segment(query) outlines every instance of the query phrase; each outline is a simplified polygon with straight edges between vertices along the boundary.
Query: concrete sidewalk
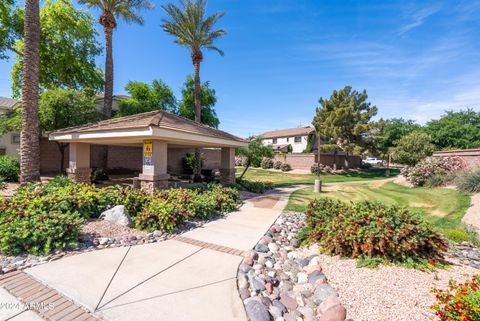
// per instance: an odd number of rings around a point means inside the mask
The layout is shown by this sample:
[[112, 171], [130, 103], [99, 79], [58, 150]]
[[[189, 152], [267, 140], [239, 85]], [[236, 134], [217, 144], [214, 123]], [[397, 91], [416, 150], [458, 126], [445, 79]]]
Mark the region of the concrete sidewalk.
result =
[[139, 246], [108, 249], [90, 252], [66, 258], [25, 270], [30, 275], [83, 306], [104, 320], [212, 321], [247, 320], [242, 302], [237, 291], [236, 280], [237, 269], [242, 259], [238, 254], [253, 247], [276, 219], [287, 204], [289, 194], [299, 187], [290, 187], [275, 190], [247, 201], [235, 212], [222, 219], [211, 222], [202, 227], [183, 234], [181, 238]]

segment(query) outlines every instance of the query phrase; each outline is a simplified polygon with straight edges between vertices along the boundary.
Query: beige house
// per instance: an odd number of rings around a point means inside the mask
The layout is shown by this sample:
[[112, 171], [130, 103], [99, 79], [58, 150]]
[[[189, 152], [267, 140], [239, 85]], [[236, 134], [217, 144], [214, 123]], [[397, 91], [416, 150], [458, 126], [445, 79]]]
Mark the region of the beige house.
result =
[[[19, 158], [20, 138], [20, 133], [16, 132], [9, 132], [4, 135], [0, 137], [0, 155], [6, 155], [13, 156]], [[19, 101], [10, 98], [4, 97], [0, 97], [0, 116], [9, 113], [13, 108], [19, 104]]]
[[67, 172], [70, 178], [80, 181], [88, 181], [91, 173], [90, 155], [91, 145], [102, 145], [134, 147], [144, 147], [136, 150], [143, 151], [142, 172], [134, 182], [144, 189], [151, 190], [158, 187], [167, 187], [173, 178], [168, 171], [168, 161], [169, 149], [182, 148], [206, 148], [218, 150], [220, 179], [222, 183], [231, 183], [235, 181], [235, 148], [247, 146], [247, 142], [241, 138], [165, 111], [154, 111], [125, 117], [117, 118], [60, 130], [49, 133], [49, 140], [54, 141], [69, 143], [69, 160]]
[[306, 127], [302, 127], [285, 129], [266, 132], [258, 136], [261, 138], [264, 145], [271, 145], [275, 152], [288, 152], [288, 146], [291, 145], [293, 153], [302, 153], [306, 149], [308, 140], [308, 135], [314, 132], [314, 128], [308, 126]]

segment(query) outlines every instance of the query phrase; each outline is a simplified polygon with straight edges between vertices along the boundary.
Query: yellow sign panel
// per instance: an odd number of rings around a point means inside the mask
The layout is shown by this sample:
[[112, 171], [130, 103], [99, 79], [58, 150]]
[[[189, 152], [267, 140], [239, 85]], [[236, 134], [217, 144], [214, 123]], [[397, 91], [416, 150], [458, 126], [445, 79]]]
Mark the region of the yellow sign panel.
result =
[[144, 141], [143, 145], [144, 157], [152, 157], [153, 151], [153, 146], [152, 141]]

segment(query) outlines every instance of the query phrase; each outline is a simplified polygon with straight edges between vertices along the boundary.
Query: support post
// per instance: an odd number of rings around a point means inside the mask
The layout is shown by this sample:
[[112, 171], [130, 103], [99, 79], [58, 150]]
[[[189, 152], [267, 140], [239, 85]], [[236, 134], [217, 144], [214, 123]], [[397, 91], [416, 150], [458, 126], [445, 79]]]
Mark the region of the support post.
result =
[[159, 188], [168, 188], [168, 183], [169, 175], [167, 172], [167, 164], [168, 156], [167, 143], [162, 141], [154, 140], [145, 140], [143, 143], [143, 161], [142, 172], [139, 176], [140, 188], [152, 193]]
[[70, 143], [69, 148], [69, 166], [67, 169], [67, 173], [68, 177], [78, 182], [90, 182], [91, 173], [90, 162], [90, 144], [86, 143]]
[[221, 158], [220, 175], [220, 179], [221, 183], [226, 185], [228, 184], [235, 183], [235, 148], [226, 147], [221, 149]]

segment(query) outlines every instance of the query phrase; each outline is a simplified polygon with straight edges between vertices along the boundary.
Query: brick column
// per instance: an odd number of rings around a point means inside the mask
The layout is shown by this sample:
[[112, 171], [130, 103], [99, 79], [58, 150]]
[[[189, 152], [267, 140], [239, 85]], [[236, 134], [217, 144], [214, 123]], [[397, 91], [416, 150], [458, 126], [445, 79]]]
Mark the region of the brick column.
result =
[[162, 141], [154, 140], [144, 140], [143, 157], [143, 163], [142, 172], [139, 176], [140, 188], [152, 193], [155, 189], [168, 187], [168, 180], [170, 176], [167, 172], [167, 143]]
[[220, 176], [221, 174], [220, 180], [222, 184], [228, 184], [235, 183], [235, 149], [227, 147], [221, 149], [221, 155]]
[[90, 144], [86, 143], [69, 143], [69, 167], [66, 169], [68, 177], [78, 182], [90, 182], [91, 171], [90, 164]]

